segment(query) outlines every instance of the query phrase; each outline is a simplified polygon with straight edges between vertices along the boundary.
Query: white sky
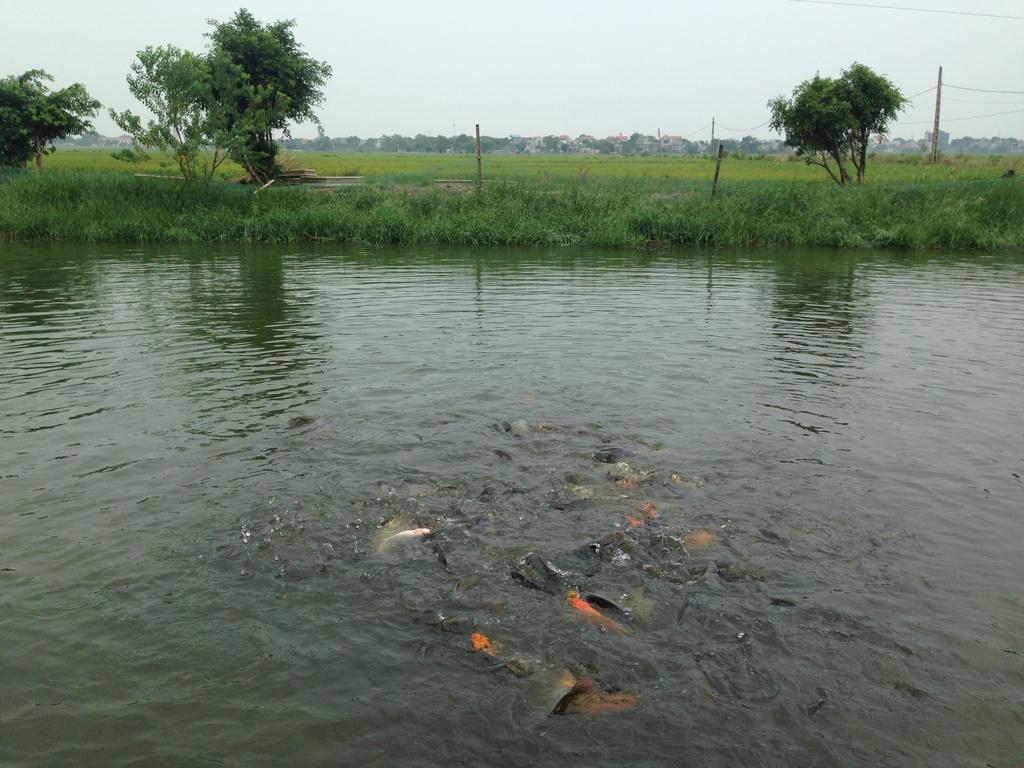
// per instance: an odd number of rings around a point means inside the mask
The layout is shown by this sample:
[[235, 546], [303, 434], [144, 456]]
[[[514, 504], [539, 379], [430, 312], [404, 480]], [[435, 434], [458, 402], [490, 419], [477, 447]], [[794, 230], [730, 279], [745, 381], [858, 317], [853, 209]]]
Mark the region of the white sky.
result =
[[[717, 117], [722, 138], [736, 137], [767, 120], [766, 102], [816, 73], [832, 75], [857, 60], [888, 76], [909, 96], [934, 85], [939, 64], [945, 67], [945, 81], [954, 85], [1023, 92], [1019, 94], [990, 94], [946, 89], [943, 94], [943, 117], [956, 118], [1024, 109], [1024, 21], [796, 3], [785, 0], [649, 0], [645, 2], [594, 0], [447, 1], [333, 2], [248, 0], [245, 4], [262, 21], [295, 18], [297, 38], [314, 57], [328, 61], [334, 70], [320, 114], [328, 135], [435, 134], [471, 133], [476, 121], [487, 135], [656, 133], [657, 129], [695, 139], [708, 138], [709, 130], [697, 131]], [[41, 67], [55, 76], [57, 87], [79, 80], [107, 107], [136, 108], [124, 80], [136, 51], [146, 45], [172, 44], [200, 52], [208, 18], [228, 19], [242, 1], [182, 0], [172, 3], [54, 1], [34, 9], [22, 0], [0, 0], [0, 76]], [[1024, 110], [1011, 115], [944, 122], [943, 129], [956, 136], [1024, 136]], [[1024, 16], [1024, 0], [864, 0], [875, 3]], [[935, 95], [928, 92], [903, 114], [892, 135], [914, 138], [929, 130]], [[120, 133], [105, 114], [94, 122], [100, 134]], [[312, 126], [295, 128], [295, 136], [315, 136]], [[767, 127], [752, 132], [767, 137]]]

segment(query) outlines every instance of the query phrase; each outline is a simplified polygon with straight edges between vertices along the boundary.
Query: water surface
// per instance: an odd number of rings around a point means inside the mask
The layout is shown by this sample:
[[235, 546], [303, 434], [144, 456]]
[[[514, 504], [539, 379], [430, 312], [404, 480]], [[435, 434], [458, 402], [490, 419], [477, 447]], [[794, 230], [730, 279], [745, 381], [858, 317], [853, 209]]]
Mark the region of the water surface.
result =
[[[561, 251], [189, 249], [6, 246], [0, 253], [0, 764], [16, 766], [223, 765], [860, 765], [1008, 766], [1024, 756], [1024, 516], [1024, 258], [791, 251], [639, 254]], [[639, 708], [619, 714], [550, 716], [565, 670], [640, 695]], [[632, 608], [631, 635], [617, 637], [579, 620], [563, 593], [576, 586]], [[569, 573], [551, 593], [528, 588], [508, 574], [531, 551]], [[380, 537], [413, 525], [432, 528], [433, 538], [378, 553]], [[471, 652], [469, 637], [477, 629], [503, 645], [500, 659]], [[661, 516], [634, 528], [628, 521], [649, 500]], [[703, 529], [715, 535], [705, 547], [683, 537]]]

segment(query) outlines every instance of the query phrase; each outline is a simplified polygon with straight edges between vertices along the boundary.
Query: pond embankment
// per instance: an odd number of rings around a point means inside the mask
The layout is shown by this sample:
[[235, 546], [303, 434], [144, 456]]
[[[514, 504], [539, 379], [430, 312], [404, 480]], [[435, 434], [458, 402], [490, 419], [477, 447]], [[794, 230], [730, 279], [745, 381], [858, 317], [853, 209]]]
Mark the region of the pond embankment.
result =
[[559, 190], [538, 190], [497, 182], [488, 184], [480, 194], [455, 195], [420, 187], [381, 188], [373, 186], [316, 193], [303, 189], [254, 189], [218, 182], [207, 185], [105, 174], [46, 172], [15, 174], [0, 183], [0, 241], [52, 241], [180, 243], [237, 242], [359, 242], [379, 244], [592, 246], [638, 248], [654, 245], [743, 246], [805, 246], [999, 251], [1024, 247], [1024, 183], [1017, 179], [843, 188], [828, 185], [757, 182], [723, 184], [713, 200], [706, 185], [682, 184], [678, 192], [653, 194], [628, 184], [591, 189], [575, 184]]

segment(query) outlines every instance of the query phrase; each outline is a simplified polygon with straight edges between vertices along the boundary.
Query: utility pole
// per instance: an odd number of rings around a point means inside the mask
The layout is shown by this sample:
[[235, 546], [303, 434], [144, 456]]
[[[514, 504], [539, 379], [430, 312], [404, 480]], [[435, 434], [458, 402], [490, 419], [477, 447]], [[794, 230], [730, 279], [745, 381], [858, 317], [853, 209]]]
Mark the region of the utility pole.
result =
[[714, 116], [712, 120], [711, 137], [711, 141], [709, 149], [709, 152], [714, 152], [715, 142], [715, 133], [716, 121]]
[[942, 83], [942, 67], [940, 66], [938, 72], [938, 79], [937, 83], [935, 111], [930, 160], [931, 164], [937, 164], [939, 156], [939, 136], [940, 114]]
[[720, 144], [717, 151], [717, 159], [711, 196], [713, 199], [716, 193], [723, 154], [724, 146]]

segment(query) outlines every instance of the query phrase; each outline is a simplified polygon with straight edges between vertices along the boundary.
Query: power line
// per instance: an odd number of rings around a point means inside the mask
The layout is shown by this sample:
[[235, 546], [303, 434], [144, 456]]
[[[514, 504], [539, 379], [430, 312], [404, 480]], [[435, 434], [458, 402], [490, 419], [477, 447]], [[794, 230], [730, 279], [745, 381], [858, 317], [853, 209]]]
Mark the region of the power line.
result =
[[786, 0], [790, 2], [795, 2], [809, 4], [855, 7], [888, 10], [930, 13], [936, 14], [968, 16], [1003, 19], [1024, 20], [1024, 16], [1018, 16], [973, 12], [897, 6], [849, 2], [840, 2], [836, 0]]
[[947, 97], [942, 101], [947, 102], [993, 105], [1015, 105], [1024, 106], [1024, 102], [1020, 101], [980, 101], [974, 100], [949, 98]]
[[[942, 117], [942, 123], [980, 119], [1001, 116], [1020, 113], [1024, 113], [1024, 109], [1019, 109], [1002, 112], [980, 115], [951, 118]], [[899, 121], [894, 124], [899, 125], [919, 125], [923, 124], [930, 125], [934, 122], [931, 120], [925, 121]]]
[[984, 93], [1005, 94], [1024, 95], [1024, 91], [1014, 91], [1002, 90], [982, 89], [958, 86], [944, 83], [944, 87], [953, 89]]
[[1013, 114], [1024, 113], [1024, 109], [1016, 109], [1018, 110], [1013, 110], [996, 113], [992, 113], [983, 115], [978, 115], [966, 117], [948, 118], [943, 118], [943, 122], [960, 121], [979, 119], [1008, 115]]
[[722, 129], [727, 131], [740, 133], [750, 131], [756, 130], [765, 126], [769, 124], [770, 120], [768, 120], [758, 125], [748, 128], [739, 129], [731, 128], [718, 124], [718, 127]]
[[925, 94], [935, 90], [937, 86], [932, 86], [920, 92], [906, 98], [909, 100]]

